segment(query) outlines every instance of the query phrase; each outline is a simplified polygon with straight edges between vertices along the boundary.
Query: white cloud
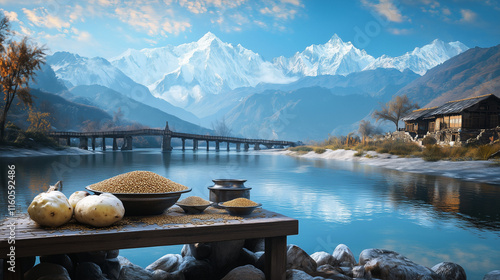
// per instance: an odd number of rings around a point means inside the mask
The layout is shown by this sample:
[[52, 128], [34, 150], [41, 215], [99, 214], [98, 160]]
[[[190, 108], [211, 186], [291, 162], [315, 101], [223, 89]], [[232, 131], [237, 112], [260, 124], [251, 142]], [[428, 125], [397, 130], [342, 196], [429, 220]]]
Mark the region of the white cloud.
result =
[[81, 31], [76, 28], [72, 28], [71, 31], [72, 31], [74, 35], [71, 37], [74, 39], [81, 42], [91, 42], [92, 40], [92, 36], [89, 32], [85, 31]]
[[85, 21], [84, 14], [84, 9], [82, 6], [78, 5], [76, 5], [73, 9], [69, 16], [71, 22], [74, 22], [78, 20], [83, 21]]
[[468, 23], [474, 22], [477, 16], [477, 14], [471, 10], [467, 9], [461, 9], [460, 12], [462, 17], [459, 22]]
[[389, 32], [395, 35], [407, 35], [411, 33], [412, 32], [411, 29], [405, 29], [395, 28], [392, 28], [388, 29]]
[[17, 22], [19, 21], [18, 16], [18, 14], [17, 13], [13, 11], [11, 12], [1, 9], [0, 10], [2, 13], [3, 11], [4, 16], [8, 18], [10, 22]]
[[55, 29], [70, 28], [70, 23], [63, 20], [56, 16], [52, 15], [44, 8], [38, 8], [31, 10], [24, 8], [22, 10], [30, 22], [37, 26], [49, 28], [57, 28]]
[[403, 22], [405, 18], [402, 14], [400, 10], [398, 8], [392, 1], [393, 0], [378, 0], [378, 3], [374, 3], [369, 0], [362, 0], [363, 5], [364, 5], [369, 8], [373, 9], [379, 14], [383, 16], [388, 20], [392, 22], [399, 22], [397, 23]]

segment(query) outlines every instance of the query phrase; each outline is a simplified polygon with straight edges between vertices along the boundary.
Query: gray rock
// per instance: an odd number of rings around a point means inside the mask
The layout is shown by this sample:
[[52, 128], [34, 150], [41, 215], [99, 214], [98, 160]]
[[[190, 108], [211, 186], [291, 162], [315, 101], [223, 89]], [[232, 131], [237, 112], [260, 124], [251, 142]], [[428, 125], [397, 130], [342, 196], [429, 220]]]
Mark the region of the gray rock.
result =
[[76, 265], [75, 270], [75, 280], [106, 280], [108, 279], [104, 276], [102, 271], [99, 265], [96, 264], [91, 262], [81, 262]]
[[295, 269], [288, 269], [286, 272], [286, 280], [312, 280], [315, 278], [303, 271]]
[[356, 261], [354, 256], [351, 250], [344, 244], [339, 244], [334, 250], [332, 254], [332, 255], [336, 262], [334, 266], [354, 267], [356, 265]]
[[231, 241], [227, 241], [217, 242], [211, 243], [211, 253], [209, 258], [210, 262], [214, 268], [214, 269], [219, 270], [230, 268], [229, 270], [233, 268], [237, 261], [245, 242], [244, 240], [235, 240]]
[[450, 280], [465, 280], [467, 279], [465, 271], [460, 265], [450, 262], [442, 262], [438, 264], [437, 264], [431, 268], [436, 274], [440, 275], [443, 279]]
[[117, 258], [119, 254], [119, 250], [117, 249], [115, 250], [110, 250], [106, 251], [106, 258], [108, 259], [112, 259]]
[[159, 269], [167, 272], [171, 272], [176, 271], [179, 267], [183, 260], [182, 256], [178, 254], [168, 254], [163, 256], [148, 266], [147, 265], [146, 270], [154, 271]]
[[121, 266], [124, 267], [122, 266], [132, 265], [132, 262], [131, 262], [126, 258], [122, 256], [118, 256], [117, 259], [118, 259]]
[[245, 242], [244, 247], [253, 252], [264, 251], [265, 251], [265, 239], [263, 238], [258, 238], [254, 239], [249, 239], [245, 240]]
[[314, 275], [317, 269], [317, 265], [315, 261], [303, 250], [299, 247], [291, 244], [287, 248], [287, 270], [294, 269], [302, 270], [303, 271], [310, 275]]
[[212, 252], [212, 243], [195, 243], [193, 244], [189, 244], [188, 246], [191, 257], [192, 256], [199, 260], [201, 260], [209, 258]]
[[184, 244], [181, 250], [181, 256], [184, 257], [188, 256], [192, 256], [192, 255], [189, 248], [189, 244]]
[[359, 265], [364, 265], [365, 273], [370, 273], [370, 277], [380, 278], [386, 280], [419, 279], [422, 280], [441, 280], [441, 276], [440, 276], [430, 269], [421, 265], [414, 263], [410, 260], [394, 251], [379, 249], [367, 249], [361, 252], [359, 260]]
[[[364, 265], [359, 265], [361, 266], [355, 266], [352, 270], [352, 277], [356, 279], [361, 278], [365, 278], [365, 277], [366, 274]], [[365, 279], [371, 279], [371, 277], [369, 276]], [[367, 274], [370, 275], [370, 273]]]
[[238, 262], [239, 265], [242, 266], [249, 264], [253, 266], [255, 266], [258, 260], [258, 259], [257, 255], [253, 252], [246, 248], [243, 248], [240, 254]]
[[186, 280], [210, 280], [214, 279], [214, 273], [213, 269], [207, 261], [203, 260], [198, 260], [193, 257], [185, 256], [183, 261], [179, 267], [179, 269], [183, 274]]
[[180, 271], [173, 272], [171, 273], [159, 269], [154, 271], [153, 272], [152, 274], [153, 280], [185, 280], [183, 273]]
[[483, 280], [500, 280], [500, 270], [495, 270], [490, 272], [484, 276]]
[[139, 266], [132, 264], [130, 265], [122, 266], [118, 280], [128, 280], [132, 279], [149, 280], [153, 280], [153, 276], [151, 271], [146, 270]]
[[226, 276], [221, 279], [223, 280], [265, 280], [265, 276], [263, 272], [252, 265], [244, 265], [246, 266], [242, 266], [235, 268], [229, 272]]
[[318, 267], [319, 266], [326, 264], [333, 266], [337, 266], [337, 262], [334, 257], [330, 254], [326, 252], [322, 251], [323, 252], [316, 252], [309, 256], [316, 261]]
[[109, 279], [114, 280], [118, 279], [121, 269], [121, 265], [119, 260], [118, 257], [117, 258], [107, 259], [106, 260], [104, 264], [101, 268], [103, 272]]
[[40, 263], [29, 270], [24, 274], [24, 280], [37, 280], [43, 277], [47, 279], [58, 279], [71, 280], [71, 279], [66, 269], [62, 266], [57, 264], [47, 263]]
[[353, 267], [338, 267], [339, 270], [340, 268], [341, 273], [350, 277], [353, 277]]
[[64, 254], [57, 254], [59, 255], [54, 255], [40, 256], [40, 261], [41, 263], [45, 262], [50, 263], [62, 265], [67, 271], [72, 276], [74, 267], [71, 259], [68, 255]]
[[352, 280], [352, 278], [345, 275], [341, 273], [340, 269], [327, 264], [325, 264], [318, 267], [315, 275], [318, 276], [322, 277], [326, 279], [343, 280]]

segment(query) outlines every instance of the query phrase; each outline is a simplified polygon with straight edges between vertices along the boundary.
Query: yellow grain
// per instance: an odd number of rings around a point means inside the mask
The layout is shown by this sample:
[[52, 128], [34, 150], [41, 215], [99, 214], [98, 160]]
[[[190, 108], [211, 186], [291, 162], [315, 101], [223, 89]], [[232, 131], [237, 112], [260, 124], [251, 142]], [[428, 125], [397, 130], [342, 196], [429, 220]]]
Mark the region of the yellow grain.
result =
[[211, 203], [211, 202], [204, 199], [200, 197], [196, 196], [191, 196], [177, 202], [177, 204], [189, 206], [198, 206], [207, 205]]
[[224, 202], [222, 205], [232, 207], [250, 207], [259, 205], [259, 204], [255, 202], [245, 198], [237, 198], [232, 200]]
[[90, 185], [89, 189], [102, 192], [117, 193], [163, 193], [183, 191], [188, 189], [188, 187], [177, 183], [155, 173], [148, 171], [134, 171], [122, 174], [121, 174], [94, 184]]

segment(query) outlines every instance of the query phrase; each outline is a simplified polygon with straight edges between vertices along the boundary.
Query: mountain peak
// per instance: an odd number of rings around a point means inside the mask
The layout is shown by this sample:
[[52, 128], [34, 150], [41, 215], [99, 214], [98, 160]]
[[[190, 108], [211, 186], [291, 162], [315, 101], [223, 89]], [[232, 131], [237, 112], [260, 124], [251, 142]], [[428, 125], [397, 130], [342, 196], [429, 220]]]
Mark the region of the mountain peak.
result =
[[217, 36], [211, 32], [210, 31], [208, 32], [198, 40], [199, 43], [204, 42], [210, 42], [214, 40], [219, 40]]
[[335, 44], [342, 44], [345, 42], [336, 34], [334, 34], [330, 39], [328, 42], [328, 43]]

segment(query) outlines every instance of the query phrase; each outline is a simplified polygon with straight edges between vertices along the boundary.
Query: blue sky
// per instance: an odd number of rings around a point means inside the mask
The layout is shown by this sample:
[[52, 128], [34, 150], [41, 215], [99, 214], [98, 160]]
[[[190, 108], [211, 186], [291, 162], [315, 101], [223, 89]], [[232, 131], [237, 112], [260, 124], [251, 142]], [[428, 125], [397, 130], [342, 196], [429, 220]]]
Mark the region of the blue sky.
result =
[[9, 17], [15, 30], [20, 34], [29, 36], [48, 47], [51, 52], [64, 50], [91, 57], [96, 56], [111, 58], [130, 48], [139, 49], [181, 44], [196, 41], [209, 30], [225, 42], [242, 45], [268, 59], [283, 55], [288, 57], [312, 44], [322, 44], [328, 41], [334, 34], [377, 57], [383, 54], [397, 56], [429, 43], [436, 38], [446, 41], [460, 41], [470, 47], [489, 47], [500, 44], [500, 0], [473, 1], [463, 0], [438, 1], [432, 0], [269, 0], [265, 1], [251, 0], [163, 0], [153, 1], [89, 0], [85, 1], [63, 0], [0, 0], [0, 10]]

